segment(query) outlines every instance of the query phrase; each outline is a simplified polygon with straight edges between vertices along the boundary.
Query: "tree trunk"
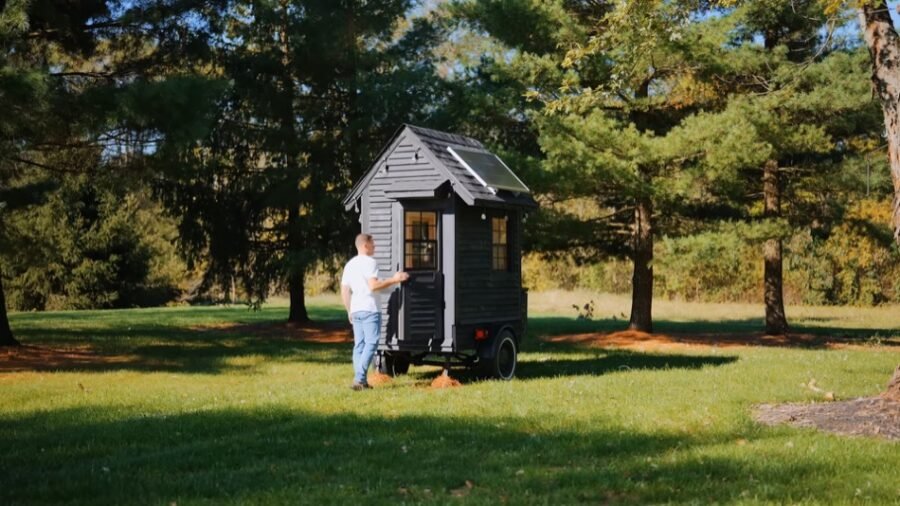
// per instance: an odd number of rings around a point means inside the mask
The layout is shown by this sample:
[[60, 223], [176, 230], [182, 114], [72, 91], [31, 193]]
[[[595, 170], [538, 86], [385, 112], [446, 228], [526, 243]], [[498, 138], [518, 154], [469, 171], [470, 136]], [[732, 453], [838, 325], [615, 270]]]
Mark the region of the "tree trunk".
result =
[[[296, 183], [293, 187], [289, 206], [287, 246], [290, 258], [300, 255], [303, 249], [304, 242], [300, 211], [302, 199], [301, 188], [304, 177], [301, 170], [302, 163], [297, 131], [295, 107], [295, 81], [293, 73], [293, 64], [289, 36], [290, 24], [288, 10], [291, 3], [287, 0], [278, 0], [281, 10], [282, 22], [279, 36], [282, 68], [280, 73], [281, 91], [284, 106], [281, 111], [280, 125], [284, 136], [284, 152], [291, 167], [296, 174]], [[297, 264], [293, 258], [288, 268], [288, 283], [290, 302], [288, 323], [301, 323], [310, 321], [305, 304], [304, 284], [305, 268]]]
[[894, 191], [892, 203], [892, 225], [895, 242], [900, 245], [900, 37], [892, 24], [888, 4], [884, 0], [865, 5], [859, 9], [860, 24], [866, 44], [869, 50], [873, 69], [871, 77], [874, 91], [878, 96], [882, 107], [888, 143], [888, 150], [891, 176]]
[[[888, 5], [884, 0], [880, 0], [870, 5], [863, 4], [859, 10], [860, 26], [871, 57], [873, 71], [871, 76], [874, 92], [878, 95], [882, 108], [888, 143], [889, 164], [893, 188], [892, 211], [891, 215], [894, 239], [900, 245], [900, 37], [893, 26]], [[898, 369], [884, 394], [900, 401], [900, 367]]]
[[289, 312], [288, 322], [293, 323], [302, 323], [310, 321], [307, 310], [305, 306], [304, 279], [304, 272], [295, 272], [290, 275], [289, 280], [290, 307]]
[[2, 278], [0, 278], [0, 346], [19, 346], [20, 344], [14, 337], [9, 324], [6, 306], [4, 289], [2, 283]]
[[652, 333], [653, 264], [653, 241], [651, 224], [652, 204], [650, 197], [640, 197], [635, 208], [633, 232], [633, 250], [632, 305], [629, 329]]
[[[779, 237], [766, 240], [764, 247], [764, 287], [765, 309], [765, 333], [771, 335], [780, 335], [785, 333], [788, 329], [783, 300], [783, 274], [782, 241]], [[780, 216], [780, 205], [781, 191], [779, 181], [779, 170], [777, 161], [770, 160], [764, 165], [763, 185], [765, 204], [764, 215], [768, 218], [776, 218]]]

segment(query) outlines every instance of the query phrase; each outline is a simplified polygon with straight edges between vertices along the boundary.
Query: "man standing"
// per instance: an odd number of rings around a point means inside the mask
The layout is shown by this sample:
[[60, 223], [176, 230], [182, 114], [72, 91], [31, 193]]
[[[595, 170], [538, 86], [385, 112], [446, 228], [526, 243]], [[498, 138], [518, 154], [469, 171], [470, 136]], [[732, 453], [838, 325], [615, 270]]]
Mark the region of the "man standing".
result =
[[377, 262], [373, 257], [375, 246], [372, 236], [368, 234], [359, 234], [354, 241], [358, 254], [345, 265], [342, 276], [341, 289], [342, 300], [353, 328], [354, 338], [353, 356], [354, 380], [351, 387], [354, 391], [370, 388], [367, 382], [367, 371], [375, 353], [381, 328], [381, 318], [380, 305], [374, 293], [407, 280], [410, 276], [404, 272], [398, 272], [390, 278], [379, 280]]

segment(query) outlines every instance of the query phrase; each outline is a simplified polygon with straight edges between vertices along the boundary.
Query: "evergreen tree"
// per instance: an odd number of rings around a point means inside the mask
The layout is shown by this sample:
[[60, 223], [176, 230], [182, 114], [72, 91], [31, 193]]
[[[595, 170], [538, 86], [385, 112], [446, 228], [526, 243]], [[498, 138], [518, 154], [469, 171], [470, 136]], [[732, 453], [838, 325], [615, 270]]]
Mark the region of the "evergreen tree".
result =
[[791, 233], [792, 227], [817, 225], [825, 233], [829, 223], [841, 214], [841, 198], [818, 198], [824, 195], [839, 196], [843, 189], [836, 184], [841, 160], [854, 155], [854, 140], [876, 133], [871, 103], [861, 82], [864, 71], [857, 52], [833, 45], [818, 35], [826, 20], [818, 2], [768, 1], [748, 2], [728, 14], [723, 21], [734, 23], [729, 43], [732, 47], [743, 48], [744, 58], [726, 61], [739, 85], [730, 87], [731, 96], [723, 111], [701, 114], [684, 122], [685, 143], [702, 149], [703, 170], [717, 179], [711, 194], [726, 195], [721, 189], [735, 188], [728, 201], [744, 207], [743, 218], [767, 224], [756, 228], [756, 237], [763, 239], [764, 275], [765, 329], [768, 334], [783, 334], [788, 327], [783, 298], [783, 239]]
[[[89, 172], [96, 170], [138, 170], [145, 166], [146, 156], [189, 141], [201, 128], [212, 91], [206, 82], [172, 73], [172, 62], [182, 61], [199, 46], [193, 43], [205, 33], [200, 28], [186, 26], [182, 17], [193, 10], [208, 8], [208, 2], [99, 1], [71, 2], [44, 2], [17, 0], [7, 2], [0, 14], [0, 182], [3, 195], [19, 193], [43, 178], [56, 179], [60, 174]], [[5, 294], [0, 315], [0, 343], [15, 344], [7, 320]], [[6, 237], [2, 243], [9, 255], [19, 248]], [[28, 200], [38, 202], [39, 194]]]
[[291, 300], [289, 322], [308, 320], [304, 299], [304, 275], [315, 260], [349, 251], [348, 238], [353, 231], [339, 202], [351, 181], [360, 176], [391, 132], [404, 122], [427, 116], [440, 108], [440, 86], [429, 51], [441, 33], [428, 19], [406, 20], [406, 15], [414, 4], [410, 0], [344, 1], [311, 0], [292, 2], [281, 0], [231, 1], [221, 16], [222, 36], [214, 42], [215, 58], [212, 72], [229, 79], [230, 87], [222, 101], [216, 127], [199, 147], [182, 152], [171, 168], [159, 191], [173, 213], [181, 218], [181, 236], [191, 261], [208, 258], [205, 285], [227, 284], [237, 276], [255, 303], [263, 301], [273, 287], [287, 287]]
[[[687, 115], [720, 99], [711, 78], [710, 55], [719, 50], [719, 39], [688, 24], [690, 13], [677, 3], [642, 2], [611, 4], [592, 2], [535, 2], [522, 0], [509, 2], [487, 1], [466, 3], [470, 19], [517, 51], [505, 67], [507, 73], [517, 75], [525, 84], [527, 97], [544, 104], [535, 116], [553, 188], [544, 197], [552, 211], [542, 230], [571, 231], [568, 246], [586, 253], [625, 254], [633, 263], [631, 329], [652, 331], [653, 261], [653, 236], [661, 232], [656, 225], [674, 232], [677, 220], [656, 221], [656, 216], [669, 216], [679, 199], [667, 181], [678, 171], [684, 154], [679, 144], [668, 141], [667, 134]], [[557, 208], [555, 201], [568, 203]]]
[[8, 245], [1, 250], [10, 281], [5, 285], [8, 307], [21, 310], [119, 308], [160, 305], [175, 298], [186, 273], [170, 242], [174, 236], [171, 224], [161, 219], [159, 210], [140, 181], [134, 182], [116, 173], [102, 174], [73, 174], [54, 178], [58, 187], [45, 195], [45, 202], [9, 214], [4, 224]]

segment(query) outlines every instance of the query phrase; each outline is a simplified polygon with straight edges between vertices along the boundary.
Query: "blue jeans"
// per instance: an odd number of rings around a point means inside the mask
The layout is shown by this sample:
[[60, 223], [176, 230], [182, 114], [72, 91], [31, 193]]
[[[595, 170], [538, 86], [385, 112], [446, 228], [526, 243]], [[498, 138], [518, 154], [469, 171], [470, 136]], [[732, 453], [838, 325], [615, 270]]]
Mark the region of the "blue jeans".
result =
[[354, 383], [367, 384], [367, 371], [376, 351], [381, 327], [381, 312], [359, 311], [351, 314], [354, 337], [353, 357]]

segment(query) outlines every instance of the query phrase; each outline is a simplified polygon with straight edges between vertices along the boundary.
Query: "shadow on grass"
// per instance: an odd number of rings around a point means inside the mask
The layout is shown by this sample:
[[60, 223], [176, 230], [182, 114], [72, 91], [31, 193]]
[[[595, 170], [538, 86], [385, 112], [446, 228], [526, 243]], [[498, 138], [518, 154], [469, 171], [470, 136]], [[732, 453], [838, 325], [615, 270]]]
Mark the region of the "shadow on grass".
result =
[[[24, 343], [53, 347], [90, 347], [85, 351], [59, 357], [37, 355], [21, 364], [0, 364], [0, 371], [49, 370], [84, 370], [95, 371], [126, 370], [212, 373], [249, 368], [231, 363], [234, 358], [252, 355], [275, 361], [347, 364], [350, 360], [350, 344], [337, 342], [312, 342], [292, 337], [290, 330], [280, 326], [286, 318], [286, 308], [269, 308], [256, 312], [240, 307], [201, 307], [197, 308], [159, 308], [132, 310], [16, 314], [13, 320], [16, 333]], [[594, 359], [554, 360], [540, 363], [522, 362], [519, 377], [550, 377], [562, 375], [595, 374], [626, 368], [697, 367], [722, 364], [723, 357], [686, 357], [678, 355], [632, 354], [608, 354]], [[585, 345], [545, 342], [540, 338], [573, 334], [613, 332], [623, 329], [627, 324], [620, 320], [580, 320], [562, 317], [540, 316], [529, 319], [529, 330], [522, 351], [547, 351], [555, 354], [584, 353]], [[661, 334], [670, 333], [684, 342], [684, 337], [702, 336], [696, 343], [715, 345], [718, 337], [739, 341], [763, 325], [760, 319], [683, 322], [657, 321], [656, 328]], [[845, 342], [863, 342], [879, 335], [893, 335], [889, 330], [798, 327], [796, 331], [825, 336], [844, 336]], [[323, 324], [322, 331], [350, 333], [341, 308], [327, 306], [311, 308], [311, 316]], [[814, 338], [786, 345], [824, 347], [831, 338]], [[882, 340], [882, 346], [900, 346], [898, 341]]]
[[[604, 422], [601, 416], [588, 428], [551, 431], [525, 427], [520, 419], [439, 418], [426, 416], [324, 415], [276, 408], [263, 411], [229, 410], [104, 420], [110, 411], [87, 408], [63, 410], [18, 418], [0, 417], [0, 441], [5, 450], [0, 465], [0, 503], [180, 504], [197, 502], [266, 504], [445, 503], [461, 497], [478, 504], [555, 504], [590, 503], [733, 502], [747, 496], [765, 502], [833, 500], [842, 488], [833, 486], [836, 475], [813, 457], [800, 454], [785, 458], [762, 458], [750, 450], [724, 452], [707, 448], [717, 445], [733, 446], [737, 435], [710, 433], [695, 435], [642, 432]], [[866, 492], [884, 494], [883, 499], [897, 499], [889, 485]], [[842, 469], [865, 466], [851, 460]], [[754, 442], [766, 444], [760, 435]], [[368, 395], [350, 392], [339, 395]]]
[[[80, 312], [55, 312], [50, 320], [40, 320], [30, 315], [17, 321], [16, 335], [26, 346], [12, 351], [11, 359], [0, 363], [0, 372], [76, 370], [99, 371], [124, 370], [211, 373], [245, 369], [251, 367], [231, 364], [231, 359], [247, 356], [258, 356], [268, 360], [319, 363], [350, 363], [350, 344], [340, 342], [350, 335], [349, 323], [333, 318], [332, 311], [317, 311], [319, 323], [300, 326], [285, 326], [283, 311], [268, 311], [267, 315], [228, 308], [197, 308], [196, 315], [179, 308], [167, 309], [98, 312], [95, 318]], [[331, 340], [320, 341], [320, 333]]]
[[[642, 353], [627, 350], [611, 349], [594, 352], [592, 356], [584, 356], [586, 351], [583, 347], [551, 343], [543, 347], [542, 351], [551, 353], [551, 358], [545, 358], [523, 355], [517, 365], [516, 379], [524, 380], [578, 376], [597, 376], [615, 372], [638, 370], [700, 369], [730, 364], [738, 360], [738, 356], [706, 356], [679, 354]], [[453, 369], [452, 376], [463, 383], [476, 382], [480, 380], [476, 372], [463, 369]], [[423, 380], [430, 379], [441, 373], [436, 370], [426, 372], [413, 369], [413, 376]], [[559, 358], [569, 356], [567, 352], [576, 353], [582, 358]]]
[[698, 369], [728, 364], [737, 361], [737, 356], [702, 356], [671, 354], [653, 354], [634, 352], [623, 350], [607, 350], [601, 355], [585, 359], [572, 359], [522, 360], [518, 366], [516, 376], [522, 379], [549, 378], [563, 376], [588, 375], [600, 375], [612, 372], [635, 370]]
[[240, 357], [257, 356], [269, 361], [333, 364], [350, 362], [350, 345], [268, 340], [255, 342], [249, 339], [221, 341], [206, 339], [189, 341], [185, 340], [172, 344], [157, 344], [127, 345], [123, 343], [88, 349], [61, 349], [28, 345], [16, 351], [18, 355], [4, 363], [0, 363], [0, 372], [45, 371], [87, 371], [96, 372], [126, 370], [209, 374], [253, 369], [253, 365], [236, 365], [230, 361]]

